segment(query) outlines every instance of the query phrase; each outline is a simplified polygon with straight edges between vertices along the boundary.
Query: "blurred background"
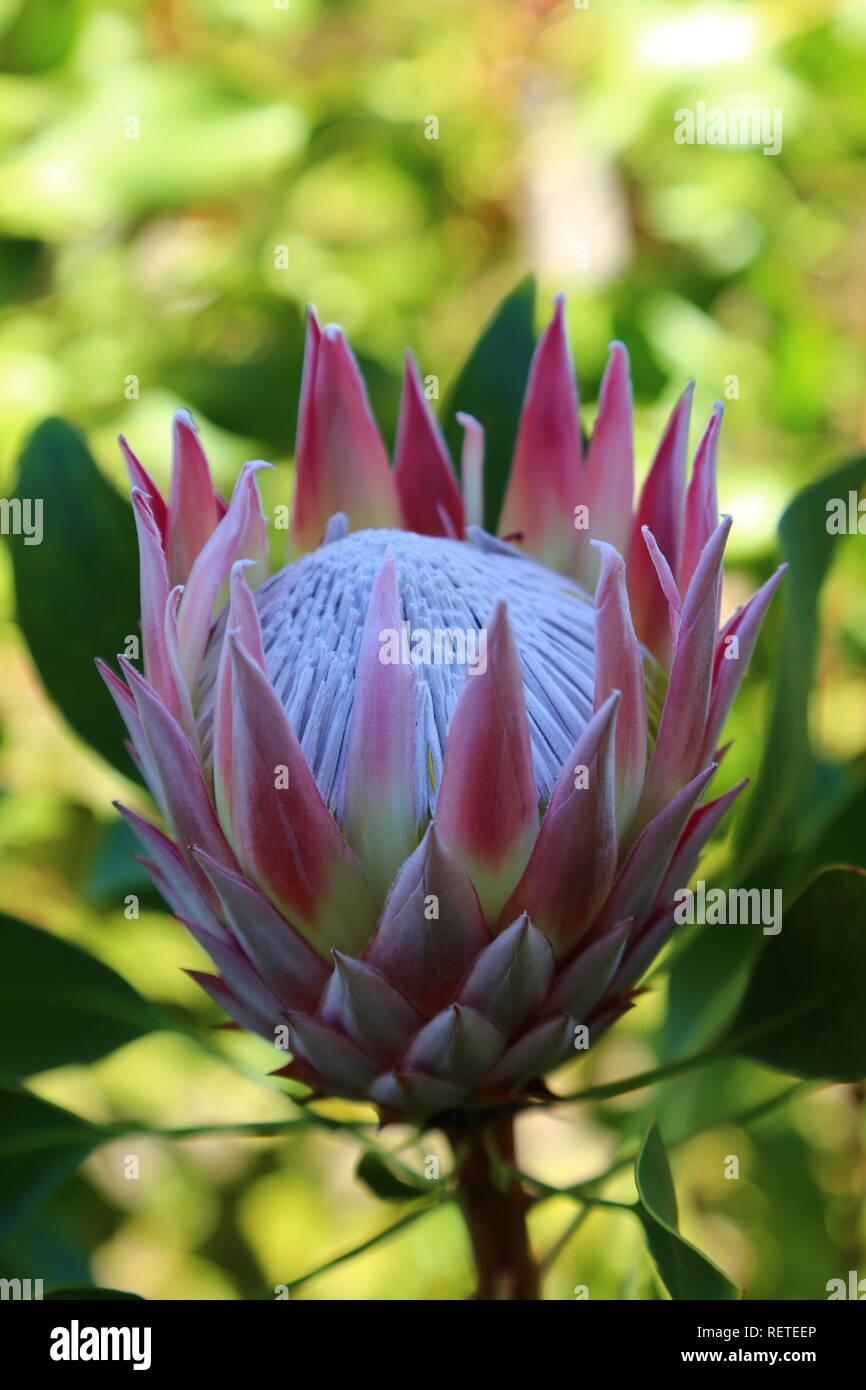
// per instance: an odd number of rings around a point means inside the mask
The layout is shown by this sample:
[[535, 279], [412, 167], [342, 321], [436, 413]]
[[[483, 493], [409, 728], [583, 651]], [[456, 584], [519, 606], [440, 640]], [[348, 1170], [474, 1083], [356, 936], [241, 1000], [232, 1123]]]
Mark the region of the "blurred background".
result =
[[[225, 491], [243, 459], [264, 456], [279, 466], [267, 479], [267, 502], [289, 501], [304, 304], [345, 326], [363, 363], [380, 425], [393, 438], [404, 347], [411, 344], [444, 399], [488, 315], [527, 271], [538, 278], [540, 317], [563, 288], [583, 401], [590, 422], [611, 337], [629, 345], [636, 391], [638, 467], [645, 471], [668, 410], [687, 377], [697, 377], [695, 437], [716, 398], [725, 400], [719, 500], [735, 516], [726, 607], [739, 603], [776, 562], [775, 523], [793, 493], [865, 444], [863, 342], [866, 325], [865, 9], [829, 0], [767, 0], [711, 5], [634, 0], [473, 0], [253, 0], [0, 0], [0, 495], [13, 491], [19, 448], [40, 418], [58, 413], [81, 425], [106, 476], [125, 487], [115, 436], [122, 431], [159, 481], [167, 480], [172, 409], [191, 409]], [[16, 622], [11, 566], [4, 547], [0, 568], [0, 908], [82, 944], [207, 1039], [209, 1052], [180, 1033], [152, 1033], [88, 1068], [59, 1068], [32, 1081], [39, 1094], [100, 1122], [131, 1115], [155, 1127], [267, 1120], [287, 1113], [263, 1043], [210, 1030], [218, 1015], [181, 969], [203, 964], [191, 940], [146, 892], [113, 822], [112, 797], [144, 808], [143, 794], [75, 737], [43, 692]], [[156, 1138], [104, 1147], [46, 1201], [16, 1243], [14, 1259], [67, 1284], [95, 1281], [165, 1299], [255, 1298], [381, 1229], [389, 1212], [353, 1179], [356, 1148], [345, 1138], [220, 1138], [169, 1143]], [[840, 1085], [798, 1100], [752, 1127], [715, 1126], [673, 1155], [685, 1231], [756, 1298], [822, 1297], [825, 1283], [863, 1260], [866, 1153], [861, 1094]], [[855, 539], [840, 547], [827, 585], [812, 738], [827, 760], [850, 764], [866, 747], [866, 565]], [[383, 1246], [303, 1286], [301, 1299], [463, 1298], [472, 1279], [459, 1217], [447, 1207]], [[706, 1097], [685, 1084], [585, 1111], [530, 1118], [520, 1133], [524, 1166], [559, 1184], [603, 1171], [647, 1105], [683, 1134]], [[596, 1212], [549, 1272], [548, 1297], [655, 1297], [653, 1277], [636, 1222]], [[782, 152], [676, 144], [674, 112], [697, 105], [781, 109]], [[665, 990], [655, 989], [584, 1068], [595, 1082], [653, 1065]], [[754, 769], [768, 707], [768, 647], [758, 651], [735, 717], [727, 783]], [[716, 1114], [751, 1104], [780, 1084], [743, 1061], [715, 1073]], [[569, 1220], [569, 1204], [550, 1202], [532, 1220], [542, 1249]], [[741, 1180], [724, 1180], [724, 1157], [740, 1156]], [[124, 918], [126, 894], [142, 894], [139, 919]], [[140, 1178], [123, 1177], [127, 1154], [140, 1156]], [[92, 700], [116, 718], [95, 676]]]

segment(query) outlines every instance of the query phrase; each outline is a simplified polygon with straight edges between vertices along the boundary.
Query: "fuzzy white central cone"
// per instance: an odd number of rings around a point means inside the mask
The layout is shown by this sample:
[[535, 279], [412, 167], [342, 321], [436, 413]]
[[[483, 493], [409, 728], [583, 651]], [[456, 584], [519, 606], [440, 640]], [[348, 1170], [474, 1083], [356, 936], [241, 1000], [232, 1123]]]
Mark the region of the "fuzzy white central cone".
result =
[[[561, 576], [478, 532], [474, 544], [392, 530], [354, 532], [323, 546], [273, 576], [255, 595], [269, 676], [292, 723], [323, 797], [341, 822], [344, 814], [348, 740], [362, 637], [374, 584], [389, 550], [393, 556], [401, 613], [398, 630], [382, 629], [381, 660], [408, 663], [414, 677], [416, 724], [413, 777], [415, 817], [422, 824], [434, 811], [450, 724], [469, 669], [483, 670], [487, 650], [488, 622], [498, 601], [507, 598], [509, 622], [521, 660], [535, 776], [540, 802], [548, 799], [567, 755], [592, 714], [594, 675], [594, 617], [591, 601], [574, 580]], [[219, 623], [203, 666], [199, 695], [200, 723], [207, 743], [212, 712], [212, 690], [224, 626]]]

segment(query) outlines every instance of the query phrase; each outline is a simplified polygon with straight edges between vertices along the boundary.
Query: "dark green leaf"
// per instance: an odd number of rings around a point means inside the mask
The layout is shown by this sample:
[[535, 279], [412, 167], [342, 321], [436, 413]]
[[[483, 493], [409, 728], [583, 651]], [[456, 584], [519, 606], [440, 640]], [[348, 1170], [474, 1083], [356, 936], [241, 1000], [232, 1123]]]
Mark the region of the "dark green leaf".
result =
[[44, 1205], [37, 1211], [30, 1211], [27, 1220], [7, 1234], [0, 1247], [0, 1278], [41, 1279], [47, 1285], [84, 1285], [89, 1278], [88, 1262], [66, 1230], [59, 1229], [56, 1214], [47, 1214]]
[[445, 432], [453, 458], [459, 464], [463, 431], [454, 416], [458, 410], [476, 417], [485, 428], [485, 528], [495, 532], [504, 497], [516, 439], [519, 416], [534, 345], [535, 282], [531, 276], [521, 281], [497, 309], [465, 363], [449, 396], [445, 417]]
[[818, 646], [820, 593], [839, 538], [827, 532], [827, 501], [858, 490], [866, 477], [866, 455], [848, 462], [801, 491], [785, 511], [779, 523], [779, 537], [789, 568], [783, 588], [784, 617], [777, 675], [760, 771], [737, 833], [736, 858], [740, 875], [784, 844], [787, 850], [798, 840], [806, 811], [815, 801], [809, 792], [819, 773], [809, 740], [808, 707]]
[[10, 536], [19, 622], [48, 693], [78, 735], [128, 776], [136, 775], [123, 745], [124, 731], [93, 663], [98, 655], [112, 663], [127, 636], [139, 633], [139, 602], [137, 545], [131, 507], [116, 493], [97, 468], [81, 436], [63, 420], [49, 419], [39, 425], [23, 451], [15, 497], [43, 503], [43, 536], [40, 544], [27, 545], [23, 535]]
[[662, 1033], [662, 1050], [664, 1058], [675, 1058], [701, 1048], [724, 1031], [736, 1010], [764, 941], [760, 926], [730, 925], [680, 926], [680, 949], [672, 963], [668, 983], [668, 1009]]
[[43, 1298], [47, 1301], [90, 1301], [113, 1300], [128, 1300], [143, 1301], [142, 1296], [134, 1293], [108, 1288], [82, 1286], [78, 1287], [56, 1289], [46, 1293]]
[[38, 293], [47, 293], [50, 286], [51, 264], [50, 255], [45, 244], [33, 238], [0, 237], [0, 297], [5, 304], [14, 299], [26, 300]]
[[142, 854], [142, 846], [126, 821], [117, 817], [102, 826], [93, 854], [85, 868], [81, 890], [86, 901], [102, 907], [117, 906], [122, 903], [126, 895], [132, 893], [138, 896], [141, 905], [154, 910], [167, 910], [164, 901], [155, 888], [146, 870], [134, 856]]
[[0, 1086], [0, 1234], [10, 1230], [28, 1209], [47, 1191], [74, 1171], [92, 1150], [113, 1137], [113, 1133], [38, 1098], [30, 1092], [9, 1086]]
[[257, 339], [256, 350], [238, 361], [236, 353], [186, 355], [171, 359], [163, 369], [163, 380], [192, 407], [222, 429], [253, 440], [261, 441], [273, 454], [286, 455], [292, 449], [295, 436], [298, 398], [303, 359], [304, 327], [303, 317], [294, 305], [286, 305], [270, 315], [260, 312], [251, 315]]
[[635, 1164], [635, 1179], [640, 1199], [634, 1209], [645, 1229], [648, 1244], [660, 1276], [674, 1300], [732, 1300], [739, 1297], [739, 1290], [716, 1265], [679, 1234], [676, 1197], [666, 1151], [657, 1126], [654, 1122], [646, 1134]]
[[48, 932], [0, 914], [0, 954], [4, 964], [0, 977], [0, 1072], [7, 1077], [21, 1078], [42, 1070], [71, 1063], [85, 1064], [162, 1025], [151, 1007], [115, 971], [76, 946]]
[[416, 1200], [425, 1193], [420, 1186], [414, 1186], [396, 1175], [381, 1156], [371, 1151], [362, 1156], [356, 1168], [356, 1177], [361, 1181], [380, 1199], [390, 1201], [399, 1201]]
[[829, 863], [839, 862], [866, 868], [866, 783], [863, 779], [862, 768], [855, 768], [843, 781], [837, 798], [826, 808], [828, 813], [815, 840], [803, 853], [799, 867], [804, 880]]
[[[302, 373], [305, 327], [303, 316], [292, 303], [266, 313], [262, 307], [247, 310], [257, 343], [255, 350], [239, 361], [236, 349], [220, 355], [186, 355], [174, 358], [163, 365], [161, 376], [166, 388], [181, 396], [198, 412], [222, 429], [260, 443], [270, 455], [285, 456], [293, 450], [296, 433], [298, 400]], [[401, 379], [375, 359], [356, 352], [374, 414], [387, 439], [391, 443], [399, 405]]]
[[[865, 457], [852, 460], [799, 493], [784, 513], [779, 524], [780, 543], [789, 567], [777, 599], [783, 606], [777, 670], [759, 774], [736, 833], [730, 868], [723, 884], [782, 890], [786, 907], [815, 868], [828, 862], [828, 854], [816, 858], [815, 845], [859, 780], [855, 774], [822, 764], [811, 751], [808, 727], [808, 709], [818, 642], [820, 593], [839, 538], [826, 533], [826, 501], [858, 487], [866, 474]], [[663, 1046], [666, 1057], [694, 1050], [723, 1029], [733, 1015], [764, 940], [758, 928], [708, 926], [684, 929], [695, 934], [682, 945], [671, 967]]]
[[733, 1035], [755, 1033], [755, 1037], [738, 1049], [752, 1058], [797, 1076], [855, 1081], [866, 1075], [866, 871], [845, 867], [830, 868], [816, 877], [785, 915], [780, 935], [767, 938], [732, 1028]]

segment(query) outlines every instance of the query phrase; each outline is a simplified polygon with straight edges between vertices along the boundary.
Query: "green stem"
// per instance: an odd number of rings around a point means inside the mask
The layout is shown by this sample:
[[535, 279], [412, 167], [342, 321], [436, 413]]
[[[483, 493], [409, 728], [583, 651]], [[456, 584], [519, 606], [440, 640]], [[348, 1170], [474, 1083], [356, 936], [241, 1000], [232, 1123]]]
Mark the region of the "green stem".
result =
[[437, 1198], [414, 1207], [409, 1213], [390, 1226], [385, 1228], [361, 1244], [327, 1261], [305, 1274], [287, 1283], [286, 1288], [291, 1293], [306, 1283], [357, 1256], [367, 1252], [413, 1224], [430, 1211], [441, 1205], [443, 1199]]
[[592, 1212], [592, 1206], [586, 1205], [581, 1208], [570, 1220], [560, 1235], [544, 1255], [539, 1264], [539, 1273], [541, 1280], [545, 1277], [568, 1245], [573, 1237], [582, 1227]]
[[758, 1025], [735, 1034], [730, 1034], [703, 1051], [622, 1080], [612, 1082], [564, 1095], [556, 1095], [537, 1103], [551, 1105], [574, 1102], [601, 1101], [641, 1089], [735, 1054], [746, 1045], [798, 1020], [814, 1007], [816, 999], [804, 1005], [800, 1005]]
[[143, 1133], [160, 1137], [180, 1140], [201, 1137], [229, 1137], [233, 1135], [250, 1137], [275, 1138], [294, 1131], [308, 1131], [311, 1127], [305, 1118], [285, 1121], [271, 1121], [213, 1124], [176, 1128], [152, 1128], [137, 1125], [124, 1127], [121, 1132], [125, 1134], [136, 1133]]
[[704, 1051], [618, 1081], [602, 1084], [562, 1096], [555, 1096], [549, 1103], [600, 1101], [632, 1092], [685, 1073], [719, 1059], [729, 1051], [729, 1044], [722, 1043]]

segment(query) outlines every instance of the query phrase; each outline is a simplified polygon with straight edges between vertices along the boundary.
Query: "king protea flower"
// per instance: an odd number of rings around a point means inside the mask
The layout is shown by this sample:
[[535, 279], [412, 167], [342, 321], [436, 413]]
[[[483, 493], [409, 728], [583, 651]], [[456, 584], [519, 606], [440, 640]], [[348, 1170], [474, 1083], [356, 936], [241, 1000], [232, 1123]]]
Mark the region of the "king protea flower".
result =
[[[477, 1106], [513, 1105], [629, 1008], [639, 979], [672, 932], [674, 892], [689, 881], [701, 851], [742, 786], [707, 801], [722, 729], [778, 579], [778, 572], [719, 629], [721, 573], [730, 520], [718, 516], [715, 463], [722, 407], [715, 407], [686, 478], [691, 387], [674, 407], [634, 513], [631, 387], [625, 347], [613, 343], [592, 438], [585, 449], [560, 300], [531, 367], [498, 538], [479, 527], [483, 426], [465, 415], [462, 488], [410, 357], [392, 467], [354, 359], [341, 329], [309, 319], [298, 428], [291, 562], [268, 577], [267, 531], [256, 484], [261, 461], [245, 464], [228, 506], [216, 494], [196, 429], [185, 411], [175, 418], [171, 490], [167, 502], [124, 440], [140, 547], [143, 673], [121, 657], [124, 679], [102, 669], [129, 732], [130, 750], [164, 817], [165, 829], [124, 811], [145, 848], [145, 864], [168, 903], [212, 959], [218, 973], [191, 973], [235, 1023], [291, 1050], [287, 1072], [319, 1093], [372, 1102], [385, 1117], [428, 1118]], [[453, 660], [455, 634], [469, 636]]]

